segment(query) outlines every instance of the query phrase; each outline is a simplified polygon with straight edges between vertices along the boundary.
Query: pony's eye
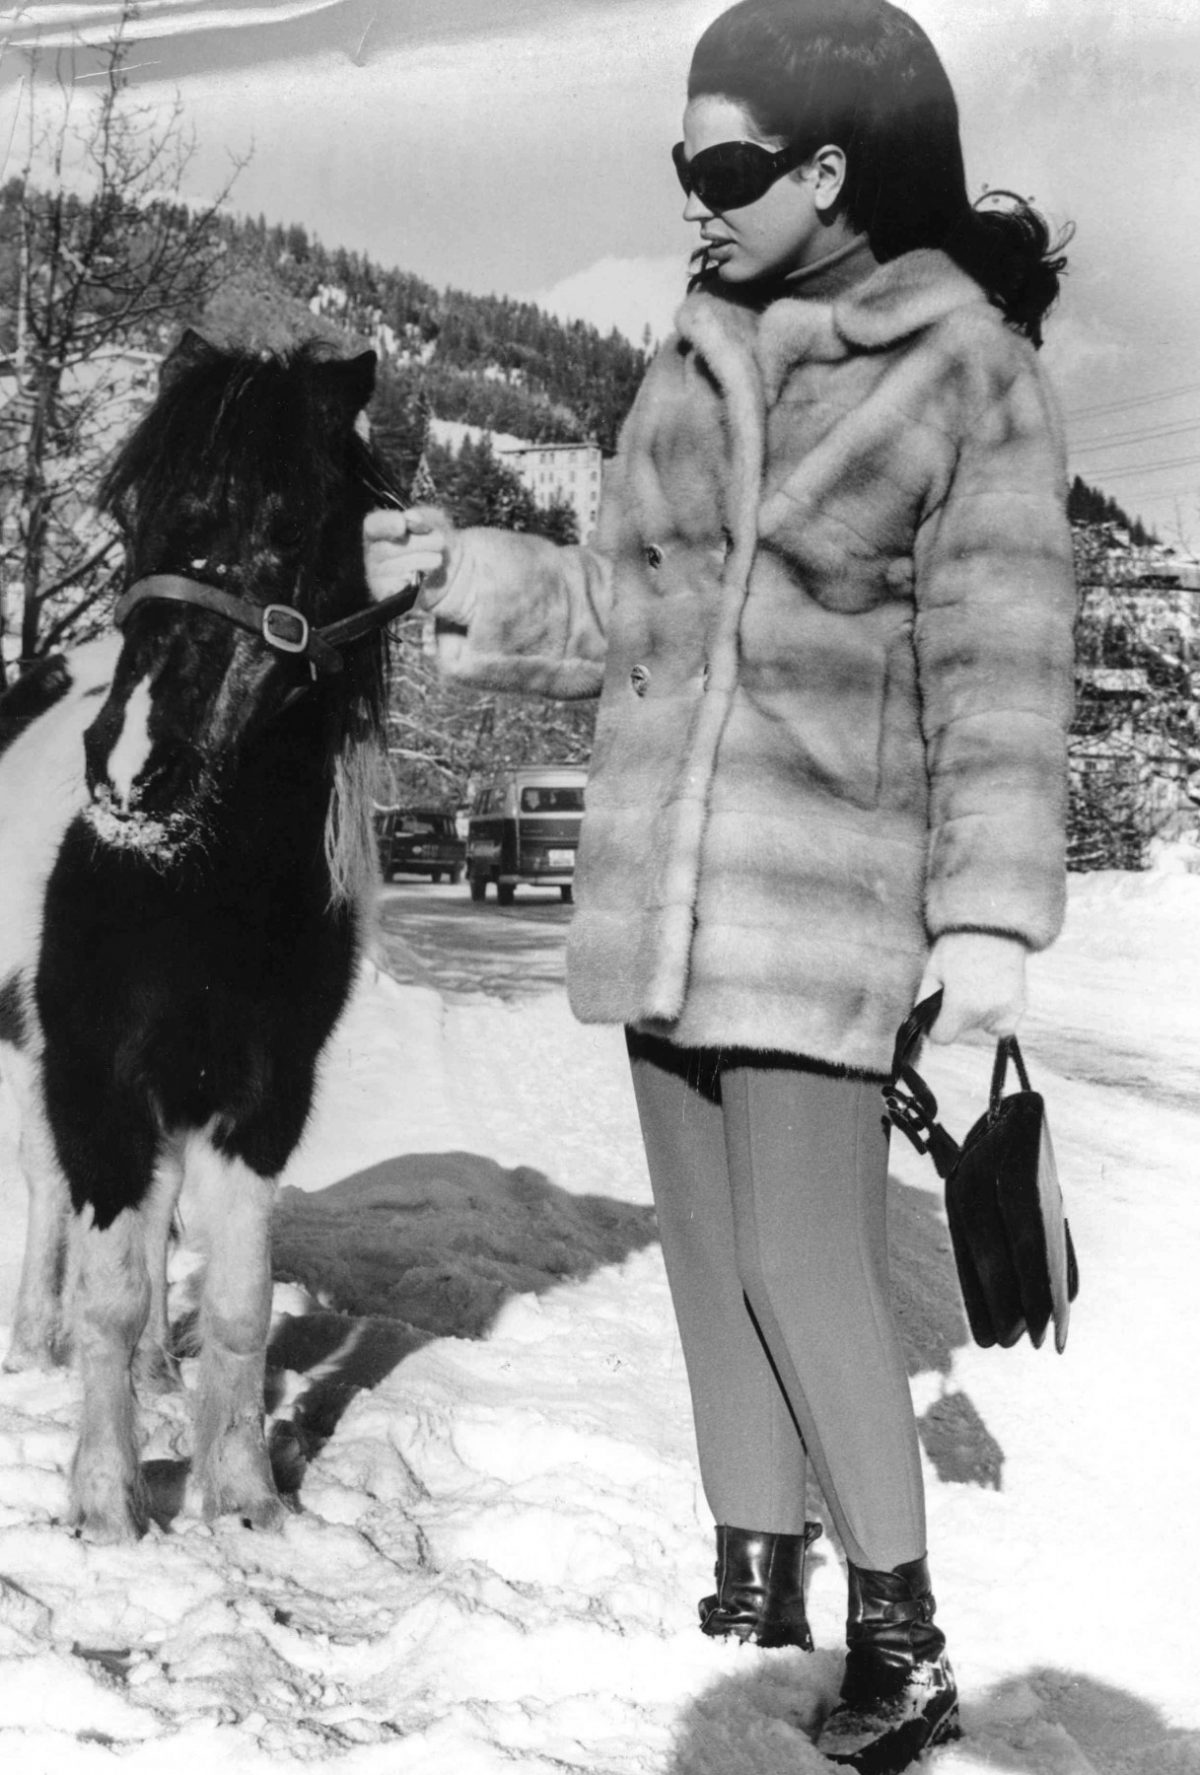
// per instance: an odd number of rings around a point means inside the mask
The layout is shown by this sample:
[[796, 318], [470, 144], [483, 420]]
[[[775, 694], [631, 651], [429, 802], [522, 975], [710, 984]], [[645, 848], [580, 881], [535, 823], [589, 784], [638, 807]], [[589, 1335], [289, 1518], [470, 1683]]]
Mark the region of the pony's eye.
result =
[[294, 552], [302, 546], [305, 538], [304, 528], [299, 522], [284, 519], [277, 519], [271, 525], [269, 534], [271, 547], [283, 553]]

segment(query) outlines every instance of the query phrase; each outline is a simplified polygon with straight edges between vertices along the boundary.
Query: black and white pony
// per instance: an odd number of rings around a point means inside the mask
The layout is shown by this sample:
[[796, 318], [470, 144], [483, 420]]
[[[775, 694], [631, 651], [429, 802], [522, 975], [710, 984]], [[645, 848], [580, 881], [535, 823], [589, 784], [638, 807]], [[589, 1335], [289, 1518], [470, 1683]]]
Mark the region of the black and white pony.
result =
[[309, 348], [279, 359], [219, 351], [191, 333], [164, 365], [158, 397], [106, 474], [100, 503], [120, 524], [126, 546], [126, 583], [115, 612], [121, 633], [49, 662], [0, 700], [0, 1064], [18, 1102], [30, 1221], [8, 1369], [48, 1365], [71, 1346], [83, 1380], [82, 1426], [70, 1477], [72, 1518], [93, 1539], [126, 1540], [146, 1527], [147, 1501], [138, 1463], [135, 1390], [170, 1378], [165, 1276], [168, 1239], [185, 1172], [189, 1221], [206, 1254], [192, 1472], [206, 1516], [230, 1512], [263, 1526], [281, 1514], [263, 1436], [263, 1377], [270, 1308], [269, 1226], [274, 1185], [309, 1117], [317, 1060], [348, 998], [376, 871], [369, 790], [386, 701], [382, 621], [399, 603], [371, 607], [362, 569], [361, 521], [372, 505], [401, 503], [355, 425], [374, 384], [374, 353], [340, 362]]

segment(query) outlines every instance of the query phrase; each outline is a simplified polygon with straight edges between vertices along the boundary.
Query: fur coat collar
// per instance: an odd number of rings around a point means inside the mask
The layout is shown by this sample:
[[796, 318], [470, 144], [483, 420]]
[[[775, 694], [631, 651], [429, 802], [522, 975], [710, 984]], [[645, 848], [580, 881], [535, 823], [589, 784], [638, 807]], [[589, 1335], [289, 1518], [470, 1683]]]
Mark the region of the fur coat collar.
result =
[[826, 301], [800, 284], [795, 295], [783, 295], [760, 314], [709, 290], [696, 290], [685, 301], [676, 315], [676, 332], [702, 355], [726, 392], [754, 366], [762, 382], [768, 406], [776, 398], [789, 371], [802, 361], [837, 361], [856, 352], [890, 349], [963, 307], [987, 303], [987, 297], [977, 283], [940, 250], [921, 249], [879, 266], [850, 288]]

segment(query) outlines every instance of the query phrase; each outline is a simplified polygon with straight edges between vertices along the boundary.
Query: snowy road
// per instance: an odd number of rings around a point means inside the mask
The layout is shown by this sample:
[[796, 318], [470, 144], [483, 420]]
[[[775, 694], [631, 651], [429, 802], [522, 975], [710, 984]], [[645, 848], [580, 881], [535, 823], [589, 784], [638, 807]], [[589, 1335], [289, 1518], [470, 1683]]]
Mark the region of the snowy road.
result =
[[[711, 1529], [697, 1485], [684, 1379], [657, 1248], [619, 1034], [574, 1025], [562, 992], [562, 944], [570, 911], [547, 897], [473, 908], [464, 888], [411, 883], [385, 891], [384, 942], [391, 974], [369, 970], [327, 1062], [320, 1112], [284, 1183], [279, 1212], [272, 1404], [280, 1469], [299, 1485], [300, 1510], [280, 1537], [200, 1524], [179, 1510], [188, 1434], [181, 1398], [147, 1408], [147, 1466], [162, 1523], [135, 1549], [92, 1549], [60, 1526], [77, 1395], [69, 1376], [0, 1376], [0, 1756], [21, 1771], [288, 1771], [318, 1766], [352, 1775], [576, 1771], [580, 1775], [828, 1775], [805, 1735], [838, 1683], [844, 1583], [829, 1539], [817, 1545], [811, 1602], [818, 1653], [767, 1653], [706, 1642], [693, 1624], [711, 1565]], [[1080, 879], [1064, 940], [1039, 963], [1024, 1049], [1048, 1101], [1084, 1278], [1067, 1353], [978, 1351], [966, 1341], [932, 1171], [907, 1149], [896, 1152], [893, 1236], [897, 1290], [928, 1462], [932, 1569], [964, 1696], [966, 1738], [933, 1758], [936, 1775], [1173, 1775], [1200, 1770], [1200, 1682], [1189, 1614], [1200, 1567], [1195, 1277], [1200, 1273], [1200, 877], [1159, 876]], [[969, 1046], [934, 1055], [928, 1068], [949, 1126], [962, 1132], [987, 1090], [988, 1055]], [[14, 1172], [12, 1109], [0, 1098], [0, 1323], [8, 1314], [24, 1209]], [[178, 1263], [178, 1305], [189, 1295], [186, 1253]]]
[[411, 880], [383, 889], [380, 920], [389, 969], [398, 980], [431, 985], [450, 1002], [478, 1003], [485, 996], [516, 1002], [565, 988], [565, 935], [573, 910], [562, 903], [558, 890], [520, 889], [510, 906], [500, 907], [490, 890], [484, 903], [472, 902], [465, 886], [440, 888], [430, 883]]

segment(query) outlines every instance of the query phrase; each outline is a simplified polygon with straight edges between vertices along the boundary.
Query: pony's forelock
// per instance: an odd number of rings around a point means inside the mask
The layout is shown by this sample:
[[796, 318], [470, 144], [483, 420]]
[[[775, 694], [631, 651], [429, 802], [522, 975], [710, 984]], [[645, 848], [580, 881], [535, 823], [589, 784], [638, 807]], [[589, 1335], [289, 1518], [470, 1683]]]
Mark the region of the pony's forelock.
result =
[[[354, 428], [353, 402], [364, 392], [354, 379], [354, 360], [344, 360], [322, 343], [311, 341], [276, 356], [209, 347], [171, 370], [169, 359], [157, 398], [111, 461], [98, 490], [98, 505], [122, 527], [133, 573], [187, 569], [189, 561], [157, 559], [171, 530], [206, 530], [220, 537], [223, 558], [245, 571], [253, 595], [254, 558], [265, 513], [281, 512], [290, 520], [300, 558], [312, 562], [318, 527], [332, 504], [349, 495], [363, 514], [377, 504], [404, 504], [385, 462]], [[329, 583], [303, 573], [294, 588], [297, 604], [310, 616], [321, 616], [320, 600]]]

